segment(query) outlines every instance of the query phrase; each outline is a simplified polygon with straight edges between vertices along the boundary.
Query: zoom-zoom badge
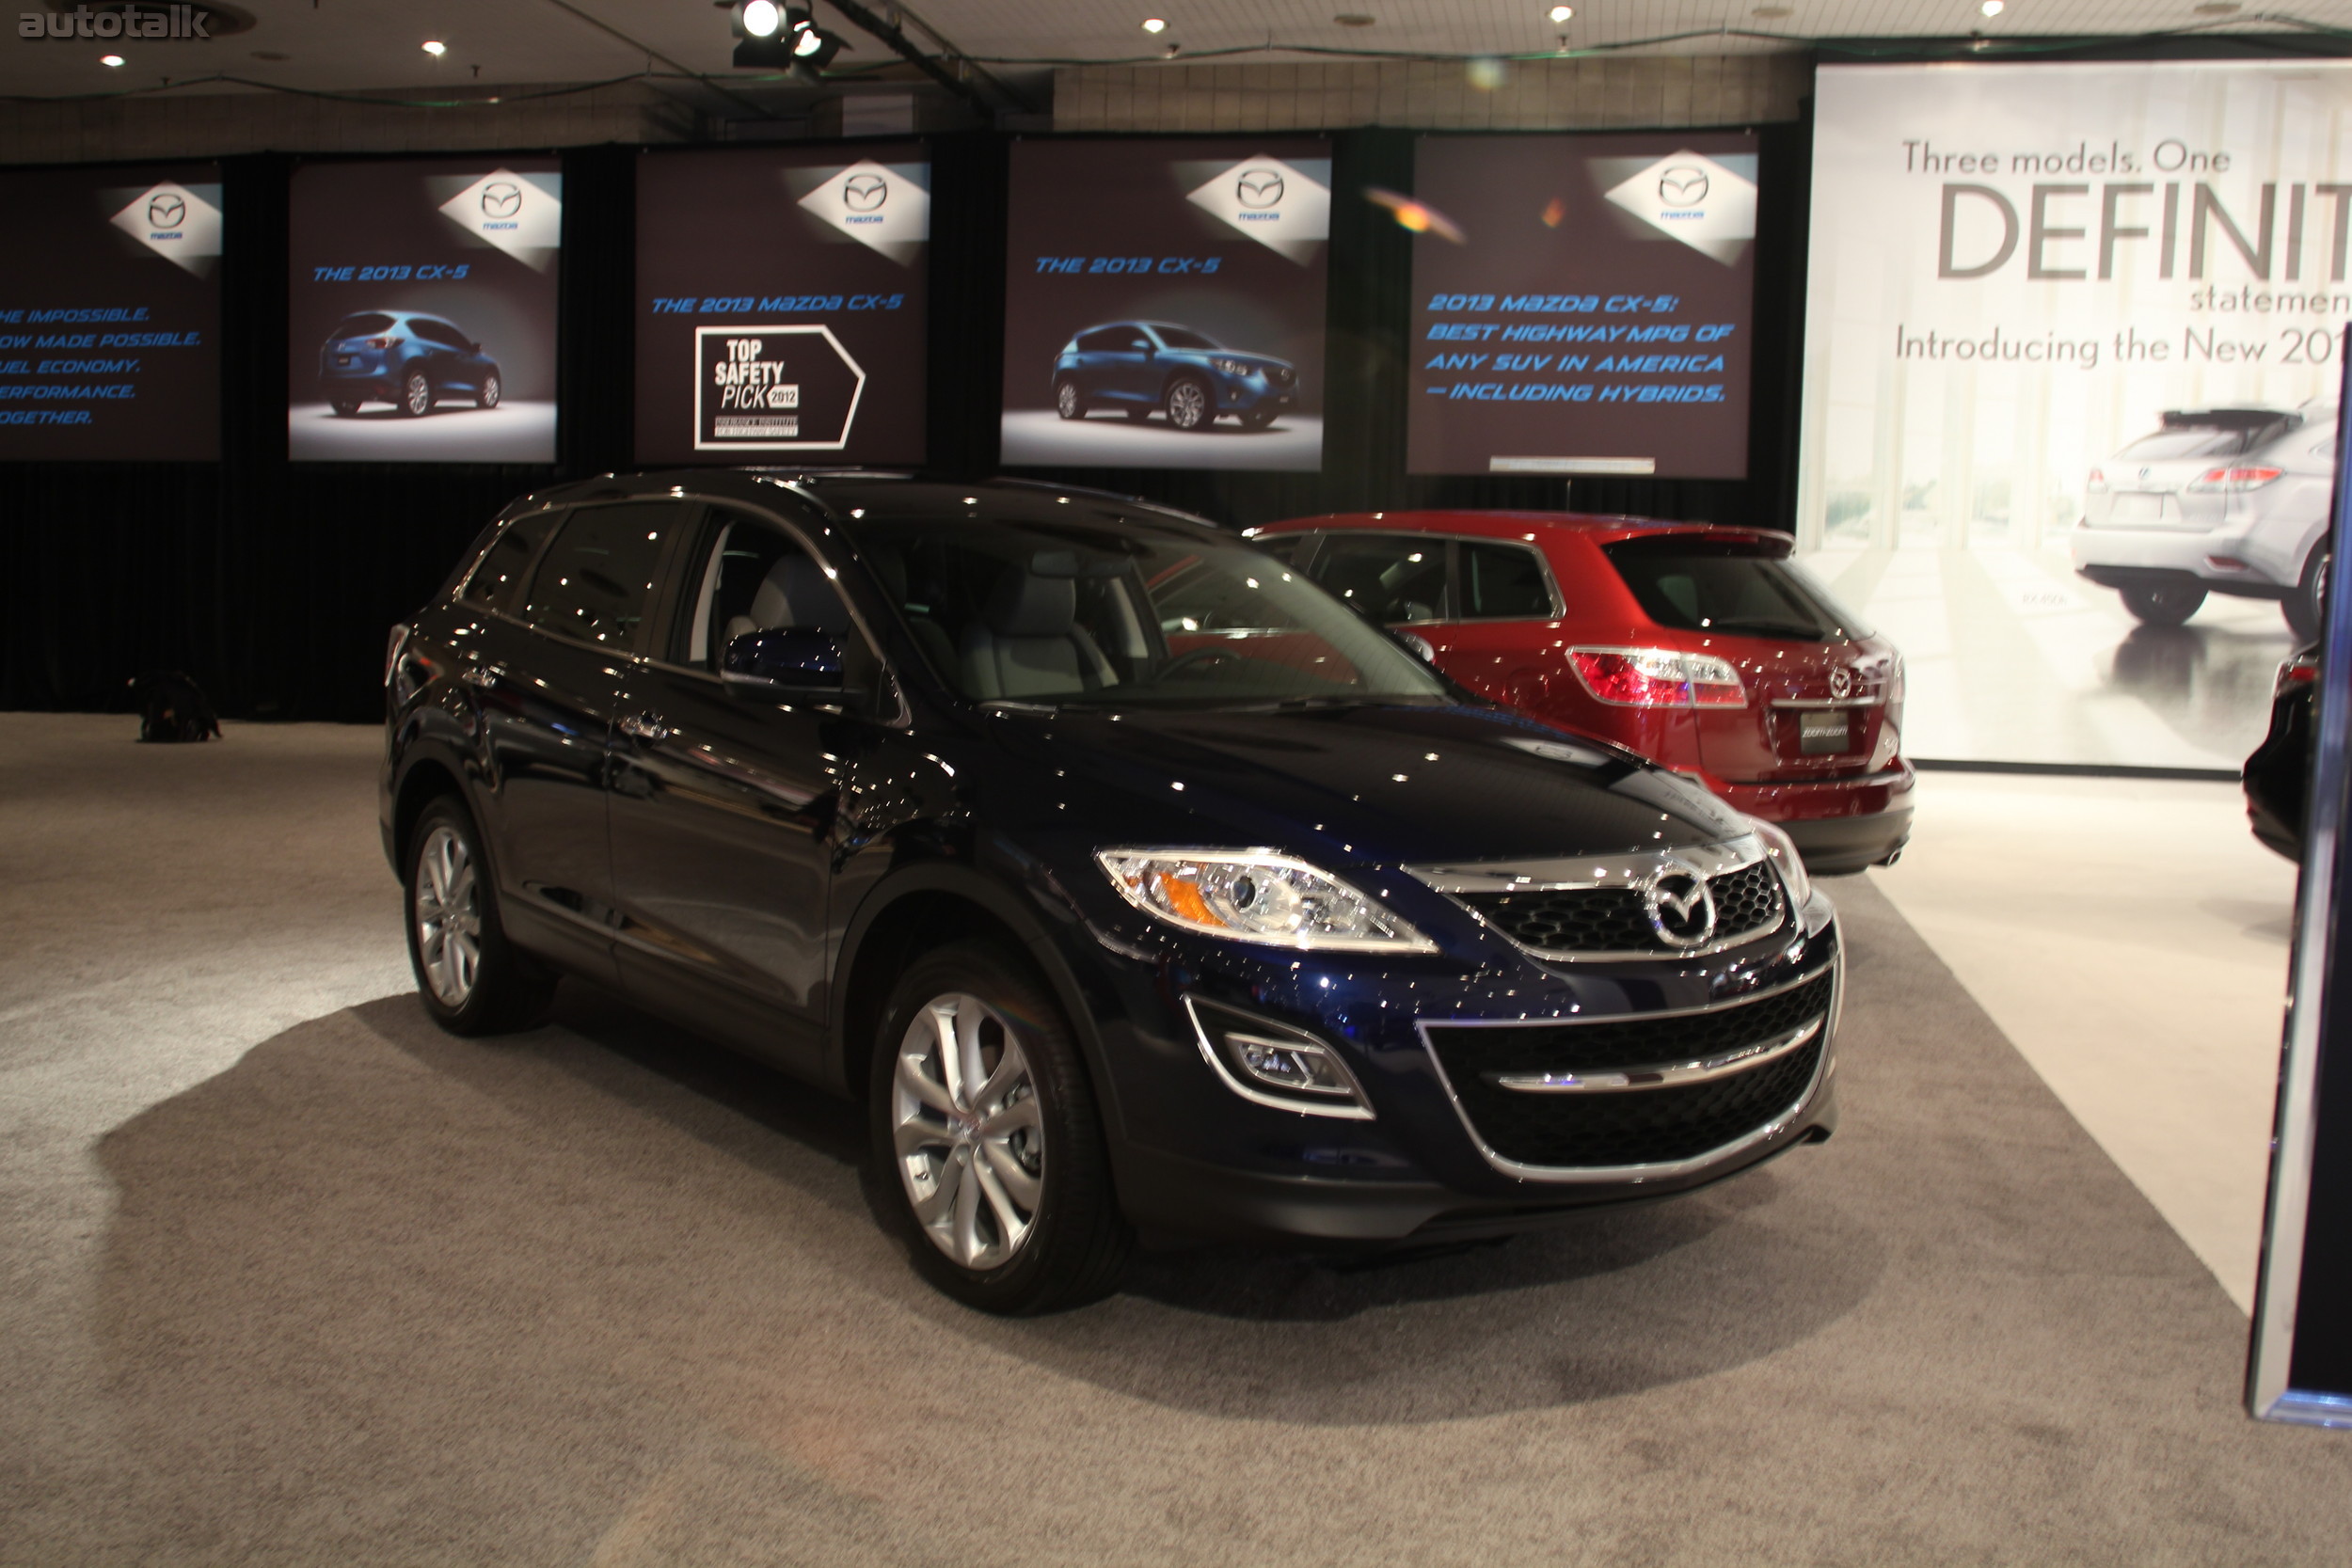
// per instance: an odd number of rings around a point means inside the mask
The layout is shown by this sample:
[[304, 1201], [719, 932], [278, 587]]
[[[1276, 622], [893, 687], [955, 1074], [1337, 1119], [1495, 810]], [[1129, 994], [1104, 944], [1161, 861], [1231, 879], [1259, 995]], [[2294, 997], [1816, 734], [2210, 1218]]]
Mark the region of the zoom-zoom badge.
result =
[[697, 328], [696, 448], [700, 450], [837, 450], [845, 444], [863, 387], [864, 374], [825, 327], [818, 326], [710, 327]]

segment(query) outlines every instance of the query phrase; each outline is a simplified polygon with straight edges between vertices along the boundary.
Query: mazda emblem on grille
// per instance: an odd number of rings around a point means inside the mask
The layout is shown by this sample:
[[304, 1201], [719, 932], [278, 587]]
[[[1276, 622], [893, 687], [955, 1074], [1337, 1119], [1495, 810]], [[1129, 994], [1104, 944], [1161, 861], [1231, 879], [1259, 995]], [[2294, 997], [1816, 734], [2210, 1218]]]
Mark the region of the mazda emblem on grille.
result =
[[1677, 949], [1702, 946], [1712, 937], [1717, 920], [1716, 910], [1705, 879], [1692, 871], [1677, 869], [1661, 874], [1645, 889], [1645, 905], [1652, 926], [1662, 942]]
[[1829, 688], [1833, 698], [1842, 700], [1851, 694], [1853, 680], [1849, 670], [1843, 667], [1833, 668], [1829, 677]]

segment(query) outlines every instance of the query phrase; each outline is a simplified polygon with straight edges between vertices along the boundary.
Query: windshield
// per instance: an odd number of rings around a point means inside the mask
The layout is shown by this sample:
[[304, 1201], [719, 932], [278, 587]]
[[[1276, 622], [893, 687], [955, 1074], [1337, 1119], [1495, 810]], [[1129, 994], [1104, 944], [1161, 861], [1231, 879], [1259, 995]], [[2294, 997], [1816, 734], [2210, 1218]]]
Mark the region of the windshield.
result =
[[1222, 346], [1201, 334], [1184, 327], [1156, 325], [1153, 329], [1166, 346], [1172, 349], [1198, 350], [1214, 350]]
[[1745, 542], [1661, 536], [1626, 540], [1605, 547], [1605, 552], [1651, 621], [1677, 629], [1813, 641], [1868, 636], [1869, 629], [1838, 606], [1819, 584], [1793, 562], [1764, 552], [1766, 547]]
[[947, 684], [973, 700], [1050, 705], [1228, 706], [1315, 702], [1450, 702], [1442, 680], [1380, 632], [1276, 559], [1205, 528], [1154, 520], [1067, 515], [1047, 518], [975, 515], [961, 516], [866, 517], [853, 536], [895, 597], [926, 658]]
[[347, 315], [334, 329], [331, 336], [336, 339], [368, 336], [385, 332], [394, 324], [391, 315], [376, 312]]

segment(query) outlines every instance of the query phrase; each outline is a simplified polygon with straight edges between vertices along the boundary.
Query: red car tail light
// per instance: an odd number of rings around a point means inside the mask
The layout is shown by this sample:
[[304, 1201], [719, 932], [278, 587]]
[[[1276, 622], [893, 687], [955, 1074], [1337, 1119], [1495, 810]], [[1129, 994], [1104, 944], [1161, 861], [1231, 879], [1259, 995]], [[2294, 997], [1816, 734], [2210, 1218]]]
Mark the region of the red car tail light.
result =
[[2093, 492], [2105, 492], [2108, 487], [2103, 469], [2094, 468], [2089, 471], [2087, 488]]
[[2273, 467], [2233, 467], [2211, 468], [2187, 484], [2186, 489], [2197, 493], [2235, 492], [2256, 489], [2282, 477], [2283, 470]]
[[1661, 648], [1577, 647], [1568, 650], [1569, 660], [1585, 688], [1598, 701], [1613, 705], [1650, 707], [1745, 706], [1746, 695], [1736, 668], [1718, 657]]
[[2318, 675], [2318, 661], [2316, 656], [2307, 654], [2298, 656], [2280, 665], [2274, 684], [2274, 697], [2295, 685], [2316, 682]]

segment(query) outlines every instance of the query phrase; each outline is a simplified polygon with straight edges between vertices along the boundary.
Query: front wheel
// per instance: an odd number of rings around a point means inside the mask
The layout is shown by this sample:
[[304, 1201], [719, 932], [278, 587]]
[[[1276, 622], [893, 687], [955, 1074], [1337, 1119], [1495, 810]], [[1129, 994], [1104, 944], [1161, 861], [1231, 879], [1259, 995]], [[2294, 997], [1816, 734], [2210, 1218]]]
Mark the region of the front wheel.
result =
[[2125, 586], [2120, 590], [2122, 600], [2128, 612], [2144, 624], [2169, 627], [2182, 626], [2201, 608], [2207, 596], [2207, 590], [2192, 583], [2164, 582]]
[[433, 403], [433, 395], [429, 381], [421, 372], [410, 372], [404, 383], [401, 403], [402, 412], [410, 417], [421, 417], [429, 412]]
[[1082, 419], [1086, 412], [1086, 400], [1073, 381], [1064, 380], [1056, 386], [1056, 410], [1060, 420], [1071, 420]]
[[2308, 642], [2319, 638], [2325, 623], [2325, 599], [2330, 564], [2330, 552], [2323, 546], [2311, 556], [2297, 585], [2280, 603], [2286, 624], [2300, 641]]
[[1069, 1022], [1050, 990], [1013, 955], [981, 942], [950, 944], [918, 960], [897, 985], [873, 1053], [869, 1100], [873, 1200], [888, 1225], [902, 1236], [914, 1267], [937, 1289], [969, 1307], [1002, 1315], [1030, 1315], [1083, 1305], [1115, 1289], [1131, 1242], [1111, 1187], [1107, 1153], [1089, 1080]]
[[485, 410], [495, 408], [500, 403], [502, 393], [502, 388], [500, 378], [495, 372], [485, 377], [476, 396], [477, 406]]
[[532, 1027], [543, 1017], [555, 987], [554, 977], [505, 940], [488, 864], [475, 827], [462, 803], [446, 797], [428, 805], [412, 832], [405, 879], [408, 948], [421, 1001], [441, 1028], [461, 1036], [487, 1035]]
[[1179, 379], [1168, 387], [1164, 398], [1164, 405], [1168, 423], [1176, 429], [1189, 431], [1204, 429], [1214, 423], [1215, 414], [1208, 388], [1196, 379]]

